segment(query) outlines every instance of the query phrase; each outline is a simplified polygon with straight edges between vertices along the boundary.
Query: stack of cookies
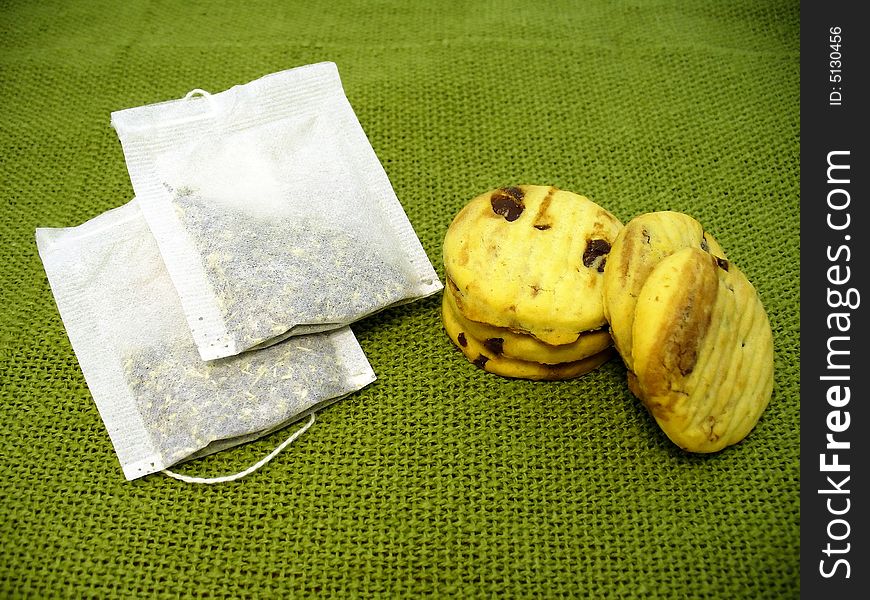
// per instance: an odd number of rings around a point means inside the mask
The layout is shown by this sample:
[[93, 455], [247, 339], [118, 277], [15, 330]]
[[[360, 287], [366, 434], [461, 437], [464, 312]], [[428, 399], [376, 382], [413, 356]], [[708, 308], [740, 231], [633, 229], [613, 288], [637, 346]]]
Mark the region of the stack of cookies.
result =
[[447, 281], [441, 310], [447, 334], [470, 361], [482, 369], [502, 376], [532, 379], [565, 379], [580, 376], [607, 361], [616, 349], [626, 365], [629, 389], [641, 400], [670, 440], [687, 451], [709, 453], [739, 442], [752, 430], [771, 399], [773, 384], [773, 335], [763, 306], [747, 277], [729, 260], [716, 240], [692, 216], [670, 211], [642, 214], [624, 226], [610, 213], [585, 197], [549, 186], [522, 186], [496, 189], [476, 197], [459, 212], [448, 229], [443, 246]]
[[447, 279], [442, 308], [443, 320], [448, 335], [470, 361], [487, 371], [503, 376], [531, 379], [564, 379], [578, 376], [599, 366], [614, 354], [603, 305], [604, 264], [609, 251], [623, 225], [612, 214], [585, 197], [553, 187], [524, 185], [493, 190], [476, 197], [457, 214], [444, 239], [444, 261]]

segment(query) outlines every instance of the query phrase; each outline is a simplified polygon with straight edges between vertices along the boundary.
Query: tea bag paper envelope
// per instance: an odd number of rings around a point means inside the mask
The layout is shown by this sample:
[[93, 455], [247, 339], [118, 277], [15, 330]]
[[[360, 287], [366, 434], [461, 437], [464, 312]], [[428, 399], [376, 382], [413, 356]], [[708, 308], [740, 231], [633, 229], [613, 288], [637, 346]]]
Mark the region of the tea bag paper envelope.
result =
[[298, 337], [256, 352], [209, 362], [202, 362], [187, 328], [176, 293], [140, 209], [134, 201], [73, 228], [36, 229], [37, 244], [60, 314], [88, 385], [107, 428], [126, 477], [133, 479], [161, 470], [176, 463], [248, 441], [286, 425], [370, 383], [375, 377], [350, 328]]
[[269, 75], [219, 93], [192, 92], [184, 99], [113, 112], [111, 119], [121, 141], [133, 187], [179, 295], [186, 319], [204, 361], [267, 345], [289, 336], [343, 326], [387, 307], [433, 294], [443, 288], [345, 95], [334, 63], [319, 63]]

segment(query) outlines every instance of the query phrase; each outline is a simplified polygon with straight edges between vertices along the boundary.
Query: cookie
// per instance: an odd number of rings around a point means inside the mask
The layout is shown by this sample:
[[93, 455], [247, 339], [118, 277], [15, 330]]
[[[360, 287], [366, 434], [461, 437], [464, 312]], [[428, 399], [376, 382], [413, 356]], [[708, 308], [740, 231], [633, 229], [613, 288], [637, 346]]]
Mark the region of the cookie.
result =
[[444, 327], [450, 339], [462, 352], [468, 360], [481, 369], [504, 377], [537, 380], [562, 380], [577, 377], [593, 370], [611, 358], [616, 353], [611, 347], [582, 360], [562, 363], [552, 365], [514, 359], [504, 356], [496, 345], [482, 341], [472, 336], [459, 325], [445, 295], [442, 301], [442, 315]]
[[449, 310], [463, 332], [483, 342], [484, 346], [500, 350], [499, 354], [509, 358], [547, 364], [555, 364], [576, 361], [587, 358], [612, 346], [612, 339], [605, 329], [582, 333], [574, 342], [557, 346], [545, 343], [527, 334], [474, 321], [467, 319], [458, 308], [454, 296], [455, 292], [451, 289], [456, 287], [449, 279], [444, 294], [444, 310]]
[[710, 254], [725, 259], [726, 255], [713, 237], [703, 229], [700, 223], [686, 214], [669, 211], [662, 211], [640, 215], [628, 222], [616, 238], [609, 254], [603, 280], [603, 299], [605, 315], [616, 347], [628, 368], [633, 369], [632, 337], [635, 308], [638, 295], [652, 269], [664, 258], [683, 248], [699, 248]]
[[490, 191], [471, 200], [456, 216], [445, 235], [443, 255], [447, 275], [455, 284], [456, 297], [460, 300], [463, 314], [471, 320], [529, 334], [548, 344], [559, 345], [575, 342], [582, 332], [601, 328], [606, 325], [602, 297], [604, 265], [613, 242], [622, 225], [612, 214], [585, 197], [549, 186], [522, 185]]
[[740, 441], [753, 429], [770, 400], [773, 387], [773, 338], [767, 315], [753, 286], [735, 265], [698, 247], [681, 249], [662, 259], [653, 267], [637, 297], [633, 321], [633, 372], [629, 376], [629, 386], [649, 410], [661, 428], [674, 443], [687, 451], [704, 453], [715, 452]]

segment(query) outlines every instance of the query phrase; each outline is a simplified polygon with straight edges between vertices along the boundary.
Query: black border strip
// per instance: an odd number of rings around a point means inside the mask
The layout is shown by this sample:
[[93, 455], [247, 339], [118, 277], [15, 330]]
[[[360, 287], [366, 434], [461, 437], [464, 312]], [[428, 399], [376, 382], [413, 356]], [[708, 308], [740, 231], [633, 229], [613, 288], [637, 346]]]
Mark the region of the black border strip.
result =
[[860, 491], [868, 487], [867, 463], [870, 432], [868, 413], [870, 372], [868, 322], [870, 295], [866, 276], [870, 253], [870, 217], [868, 187], [867, 121], [870, 108], [867, 92], [869, 23], [858, 15], [859, 2], [814, 1], [801, 3], [801, 579], [801, 596], [808, 598], [854, 599], [867, 597], [870, 568], [870, 535], [867, 530], [868, 495]]

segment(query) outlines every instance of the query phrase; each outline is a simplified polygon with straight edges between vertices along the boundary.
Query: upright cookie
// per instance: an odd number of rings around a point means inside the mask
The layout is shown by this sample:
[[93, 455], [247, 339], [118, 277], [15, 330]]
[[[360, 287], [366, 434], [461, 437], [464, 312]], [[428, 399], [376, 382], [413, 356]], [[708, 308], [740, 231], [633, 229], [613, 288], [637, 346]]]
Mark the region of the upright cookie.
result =
[[548, 344], [559, 345], [576, 341], [582, 332], [600, 328], [606, 324], [602, 299], [604, 265], [612, 243], [622, 226], [612, 214], [585, 197], [553, 187], [524, 185], [490, 191], [471, 200], [457, 215], [448, 229], [444, 242], [444, 262], [448, 277], [453, 281], [462, 312], [468, 319], [527, 333]]
[[629, 370], [633, 369], [632, 335], [635, 307], [639, 293], [652, 269], [664, 258], [683, 248], [698, 248], [720, 258], [727, 257], [712, 235], [704, 231], [700, 223], [686, 214], [669, 211], [642, 214], [632, 219], [619, 233], [614, 242], [609, 255], [604, 275], [603, 294], [605, 315], [610, 325], [610, 333], [619, 352]]
[[752, 430], [769, 402], [773, 387], [773, 338], [766, 313], [753, 286], [736, 266], [699, 248], [685, 248], [662, 259], [650, 272], [638, 296], [633, 321], [633, 374], [629, 374], [629, 386], [650, 411], [661, 428], [675, 444], [690, 452], [714, 452], [740, 441]]

